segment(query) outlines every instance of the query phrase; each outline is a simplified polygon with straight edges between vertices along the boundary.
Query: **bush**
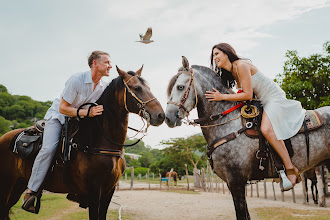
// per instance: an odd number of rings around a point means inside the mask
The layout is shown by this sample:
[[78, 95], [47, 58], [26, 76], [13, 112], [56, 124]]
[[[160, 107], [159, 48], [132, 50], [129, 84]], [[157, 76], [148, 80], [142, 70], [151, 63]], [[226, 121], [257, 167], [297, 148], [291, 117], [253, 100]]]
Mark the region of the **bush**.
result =
[[[137, 175], [141, 174], [141, 176], [145, 176], [147, 174], [148, 170], [148, 168], [142, 167], [137, 167], [139, 168], [134, 168], [134, 176], [139, 176]], [[124, 176], [126, 172], [127, 174], [127, 176], [130, 177], [131, 175], [131, 170], [129, 166], [125, 171], [123, 175]]]

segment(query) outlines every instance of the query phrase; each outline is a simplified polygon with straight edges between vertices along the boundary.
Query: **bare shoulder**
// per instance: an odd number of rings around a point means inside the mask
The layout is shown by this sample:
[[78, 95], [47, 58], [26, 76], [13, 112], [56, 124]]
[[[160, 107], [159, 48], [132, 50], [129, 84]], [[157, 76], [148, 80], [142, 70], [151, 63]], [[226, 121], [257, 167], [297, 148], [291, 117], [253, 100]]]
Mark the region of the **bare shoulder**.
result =
[[258, 68], [253, 65], [249, 60], [239, 60], [237, 63], [237, 68], [239, 72], [248, 72], [253, 75], [252, 73], [256, 73], [254, 72], [258, 71]]

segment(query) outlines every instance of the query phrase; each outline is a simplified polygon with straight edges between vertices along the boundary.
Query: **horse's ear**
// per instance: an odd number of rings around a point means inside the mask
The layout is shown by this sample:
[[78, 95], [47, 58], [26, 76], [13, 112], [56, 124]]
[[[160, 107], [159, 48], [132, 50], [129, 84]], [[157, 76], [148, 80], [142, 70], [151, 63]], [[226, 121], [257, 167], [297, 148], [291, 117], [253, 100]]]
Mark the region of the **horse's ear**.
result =
[[119, 68], [118, 67], [116, 64], [116, 68], [118, 73], [120, 77], [124, 78], [126, 75], [127, 77], [127, 73]]
[[138, 70], [135, 72], [139, 75], [137, 76], [141, 76], [142, 71], [143, 67], [143, 64], [142, 67]]
[[186, 57], [184, 56], [182, 56], [182, 64], [184, 68], [188, 71], [189, 71], [189, 63]]

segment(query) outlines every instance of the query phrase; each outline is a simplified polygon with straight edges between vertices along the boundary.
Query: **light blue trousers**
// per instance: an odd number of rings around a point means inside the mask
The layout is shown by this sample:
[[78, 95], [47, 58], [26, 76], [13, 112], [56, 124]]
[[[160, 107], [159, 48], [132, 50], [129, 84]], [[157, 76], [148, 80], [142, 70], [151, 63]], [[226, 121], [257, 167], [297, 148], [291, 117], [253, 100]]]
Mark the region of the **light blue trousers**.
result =
[[44, 180], [47, 173], [51, 164], [57, 148], [61, 133], [62, 125], [58, 119], [50, 119], [46, 121], [45, 126], [43, 138], [43, 143], [39, 153], [37, 155], [33, 165], [32, 172], [31, 176], [28, 183], [28, 188], [36, 193], [38, 191], [41, 185]]

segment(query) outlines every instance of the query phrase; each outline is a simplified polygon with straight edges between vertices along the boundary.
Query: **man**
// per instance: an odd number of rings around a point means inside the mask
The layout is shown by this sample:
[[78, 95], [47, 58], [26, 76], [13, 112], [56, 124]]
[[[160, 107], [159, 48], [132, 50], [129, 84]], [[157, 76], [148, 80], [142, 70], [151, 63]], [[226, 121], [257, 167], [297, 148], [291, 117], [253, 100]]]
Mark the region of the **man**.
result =
[[[112, 68], [110, 60], [110, 56], [108, 53], [100, 51], [95, 51], [88, 57], [88, 64], [91, 70], [84, 72], [75, 74], [69, 78], [65, 85], [65, 87], [60, 99], [55, 99], [52, 105], [48, 110], [45, 116], [46, 121], [43, 139], [43, 145], [34, 162], [30, 179], [29, 178], [28, 188], [23, 200], [23, 204], [22, 208], [28, 211], [35, 209], [32, 207], [27, 205], [29, 199], [33, 199], [33, 194], [38, 191], [48, 171], [56, 151], [60, 137], [62, 126], [65, 121], [65, 115], [74, 117], [77, 116], [77, 111], [78, 107], [85, 103], [95, 103], [102, 94], [106, 87], [105, 83], [102, 79], [103, 76], [109, 76], [110, 69]], [[102, 104], [91, 108], [90, 112], [88, 116], [93, 117], [102, 114], [103, 110]], [[87, 116], [87, 109], [79, 109], [79, 116]]]

